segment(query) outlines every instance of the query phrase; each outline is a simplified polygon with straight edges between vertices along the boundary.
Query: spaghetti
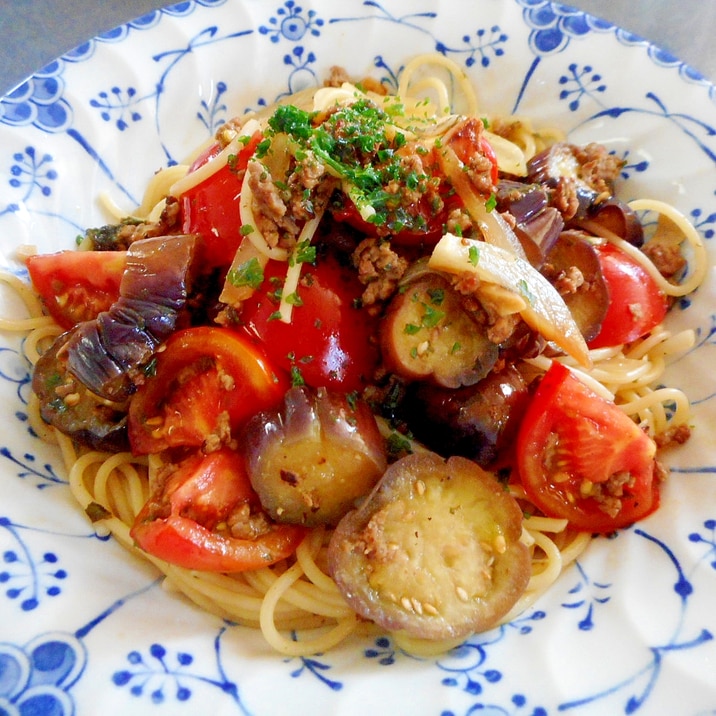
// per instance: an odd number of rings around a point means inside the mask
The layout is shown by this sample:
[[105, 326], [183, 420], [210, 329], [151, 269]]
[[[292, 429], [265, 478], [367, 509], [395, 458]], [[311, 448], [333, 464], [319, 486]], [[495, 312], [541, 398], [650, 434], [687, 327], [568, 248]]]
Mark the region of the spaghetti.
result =
[[[32, 425], [41, 437], [58, 445], [67, 471], [72, 494], [91, 519], [109, 531], [122, 546], [154, 564], [165, 576], [166, 589], [181, 593], [204, 610], [239, 624], [260, 629], [269, 645], [282, 654], [296, 656], [325, 651], [371, 628], [347, 603], [329, 572], [326, 555], [331, 529], [323, 527], [311, 529], [291, 558], [261, 569], [229, 574], [198, 571], [175, 566], [137, 548], [129, 532], [157, 482], [165, 463], [161, 455], [138, 457], [129, 452], [109, 454], [81, 447], [42, 420], [36, 396], [29, 405]], [[555, 359], [564, 363], [600, 396], [614, 402], [652, 436], [662, 435], [689, 421], [689, 402], [678, 388], [655, 388], [670, 357], [686, 351], [694, 341], [693, 331], [673, 334], [660, 325], [644, 337], [628, 345], [589, 351], [590, 368], [567, 355], [540, 355], [526, 360], [535, 376], [546, 372]], [[364, 98], [385, 106], [400, 102], [406, 112], [389, 115], [396, 125], [385, 130], [412, 136], [444, 136], [458, 120], [454, 107], [458, 104], [462, 114], [479, 118], [481, 106], [465, 74], [444, 56], [420, 56], [408, 63], [401, 75], [396, 97], [386, 97], [345, 83], [294, 98], [298, 106], [322, 113]], [[534, 603], [590, 543], [590, 533], [571, 529], [567, 520], [539, 515], [521, 485], [510, 485], [512, 496], [525, 507], [522, 538], [530, 553], [531, 575], [526, 589], [502, 620], [509, 621]], [[292, 241], [275, 243], [264, 230], [254, 208], [256, 185], [249, 168], [242, 182], [240, 206], [242, 224], [249, 227], [234, 260], [234, 268], [254, 261], [264, 267], [270, 259], [289, 263], [277, 318], [290, 324], [293, 306], [287, 300], [299, 287], [302, 264], [296, 260], [297, 246], [313, 242], [326, 206], [319, 207]], [[224, 147], [199, 169], [189, 172], [190, 163], [161, 171], [150, 180], [142, 205], [133, 213], [136, 220], [155, 221], [166, 205], [166, 197], [184, 194], [226, 166], [254, 134], [268, 130], [269, 109], [224, 128]], [[666, 280], [645, 254], [593, 221], [582, 220], [581, 228], [629, 253], [652, 275], [665, 295], [676, 298], [696, 290], [706, 273], [705, 249], [697, 232], [679, 212], [663, 202], [640, 200], [631, 203], [632, 210], [656, 215], [688, 247], [690, 272], [679, 284]], [[526, 119], [488, 118], [490, 139], [502, 172], [520, 175], [532, 157], [560, 137], [555, 131], [534, 131]], [[0, 329], [25, 333], [24, 351], [33, 365], [62, 330], [45, 313], [32, 289], [11, 276], [1, 277], [21, 297], [30, 317], [1, 320]], [[468, 212], [486, 237], [509, 251], [521, 251], [511, 229], [498, 214], [485, 211], [485, 202], [470, 188], [455, 152], [442, 154], [443, 168]], [[437, 654], [457, 645], [463, 638], [429, 641], [396, 632], [396, 645], [417, 654]], [[364, 220], [371, 219], [373, 210], [353, 177], [330, 169], [336, 184], [354, 201]], [[239, 304], [251, 296], [252, 287], [226, 288], [221, 301]], [[107, 199], [106, 206], [118, 220], [124, 214]], [[385, 438], [389, 440], [393, 428], [383, 421], [379, 424]], [[274, 160], [273, 172], [281, 173], [280, 160]], [[425, 449], [412, 442], [411, 452]]]

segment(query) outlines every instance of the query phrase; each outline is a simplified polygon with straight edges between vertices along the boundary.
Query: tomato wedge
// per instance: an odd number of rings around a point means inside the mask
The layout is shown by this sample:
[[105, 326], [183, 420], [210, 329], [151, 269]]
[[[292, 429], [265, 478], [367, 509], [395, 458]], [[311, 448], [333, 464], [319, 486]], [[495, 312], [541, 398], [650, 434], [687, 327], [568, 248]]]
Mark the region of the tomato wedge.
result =
[[615, 405], [598, 396], [580, 381], [564, 366], [555, 362], [542, 379], [527, 410], [518, 434], [517, 445], [517, 464], [519, 477], [529, 499], [548, 516], [567, 519], [573, 528], [598, 533], [607, 533], [631, 524], [656, 510], [659, 503], [658, 482], [655, 478], [655, 444], [632, 420]]
[[257, 412], [274, 407], [280, 402], [288, 386], [285, 376], [276, 373], [258, 348], [238, 333], [224, 328], [202, 326], [182, 330], [173, 334], [156, 354], [152, 373], [132, 398], [129, 410], [128, 430], [131, 447], [135, 454], [156, 453], [171, 447], [200, 447], [213, 438], [222, 439], [228, 430], [233, 431]]
[[[204, 251], [203, 260], [208, 267], [227, 267], [231, 262], [241, 241], [240, 227], [241, 221], [239, 208], [240, 194], [244, 171], [261, 137], [257, 132], [243, 149], [224, 166], [199, 184], [186, 191], [181, 197], [182, 219], [182, 229], [184, 233], [201, 235], [203, 241]], [[195, 161], [189, 171], [195, 170], [213, 158], [219, 151], [219, 145], [213, 145], [208, 149]]]
[[226, 447], [206, 455], [199, 453], [187, 458], [176, 466], [160, 489], [152, 495], [138, 515], [130, 532], [139, 547], [153, 556], [187, 569], [217, 572], [237, 572], [257, 569], [274, 563], [291, 555], [307, 532], [304, 528], [291, 525], [277, 525], [270, 522], [262, 510], [246, 473], [242, 456]]
[[276, 319], [276, 312], [280, 305], [276, 294], [282, 290], [287, 270], [286, 262], [270, 261], [265, 268], [263, 284], [242, 306], [241, 318], [244, 332], [260, 345], [275, 365], [291, 373], [295, 383], [328, 388], [346, 393], [363, 388], [371, 381], [378, 359], [378, 351], [373, 339], [377, 332], [377, 321], [355, 305], [363, 290], [354, 271], [343, 267], [333, 256], [320, 256], [316, 264], [303, 266], [302, 279], [296, 292], [301, 305], [294, 305], [290, 324]]
[[119, 289], [126, 262], [127, 253], [123, 251], [84, 251], [67, 250], [54, 253], [29, 256], [26, 263], [32, 283], [48, 312], [59, 325], [68, 330], [78, 323], [93, 319], [101, 312], [107, 310], [119, 297]]
[[626, 253], [611, 243], [606, 243], [595, 247], [609, 296], [609, 305], [599, 333], [589, 344], [589, 348], [598, 348], [619, 345], [633, 341], [644, 335], [664, 320], [668, 307], [666, 298], [652, 277], [639, 263]]

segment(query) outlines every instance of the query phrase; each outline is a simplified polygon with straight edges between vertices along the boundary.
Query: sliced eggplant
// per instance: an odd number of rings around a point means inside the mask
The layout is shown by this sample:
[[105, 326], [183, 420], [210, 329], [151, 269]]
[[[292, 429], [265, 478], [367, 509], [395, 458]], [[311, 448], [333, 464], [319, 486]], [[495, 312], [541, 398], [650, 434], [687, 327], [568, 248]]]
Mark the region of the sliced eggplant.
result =
[[469, 459], [450, 457], [447, 461], [431, 452], [407, 456], [392, 464], [362, 507], [347, 514], [339, 523], [329, 542], [328, 567], [346, 601], [363, 617], [390, 631], [400, 630], [421, 639], [461, 638], [490, 628], [511, 609], [527, 586], [531, 573], [529, 552], [520, 540], [522, 529], [522, 510], [500, 482]]
[[244, 432], [244, 447], [249, 477], [263, 507], [277, 522], [312, 526], [336, 524], [343, 515], [355, 506], [355, 502], [370, 491], [385, 471], [387, 460], [385, 446], [374, 417], [367, 405], [359, 399], [349, 400], [346, 396], [321, 389], [314, 391], [306, 387], [294, 387], [287, 392], [282, 407], [278, 410], [260, 413], [250, 421]]
[[188, 322], [186, 307], [193, 276], [193, 266], [197, 240], [192, 234], [140, 240], [132, 244], [128, 251], [126, 268], [120, 286], [120, 299], [95, 320], [79, 324], [73, 331], [67, 342], [67, 367], [90, 391], [103, 398], [116, 402], [124, 401], [132, 394], [138, 368], [149, 360], [159, 344], [173, 332]]
[[440, 385], [453, 388], [478, 382], [491, 370], [498, 357], [498, 348], [486, 335], [480, 326], [463, 307], [462, 298], [451, 286], [446, 278], [434, 272], [419, 272], [415, 280], [401, 285], [401, 291], [392, 299], [381, 327], [380, 339], [383, 359], [387, 369], [407, 380], [430, 380]]
[[33, 372], [32, 387], [39, 400], [41, 417], [46, 422], [79, 443], [104, 452], [117, 452], [129, 449], [126, 405], [107, 402], [91, 392], [67, 370], [66, 355], [66, 344], [71, 335], [69, 331], [56, 339], [50, 348], [44, 352], [36, 364]]
[[546, 257], [543, 272], [559, 291], [586, 341], [592, 340], [599, 332], [609, 304], [609, 293], [601, 271], [599, 259], [593, 246], [581, 232], [573, 231], [564, 231]]
[[444, 456], [457, 455], [471, 459], [484, 467], [492, 466], [510, 447], [528, 400], [528, 385], [520, 372], [513, 365], [508, 365], [505, 369], [492, 373], [475, 385], [453, 390], [427, 384], [415, 384], [410, 386], [401, 407], [401, 415], [415, 438], [432, 450]]

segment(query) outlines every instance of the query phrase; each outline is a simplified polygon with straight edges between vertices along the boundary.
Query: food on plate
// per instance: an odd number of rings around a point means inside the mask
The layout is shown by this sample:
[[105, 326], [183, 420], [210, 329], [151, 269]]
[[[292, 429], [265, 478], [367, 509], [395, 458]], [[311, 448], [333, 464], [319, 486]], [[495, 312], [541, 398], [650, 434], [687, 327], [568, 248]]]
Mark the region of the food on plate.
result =
[[656, 511], [666, 473], [659, 449], [688, 440], [689, 403], [679, 390], [655, 390], [667, 357], [691, 346], [693, 331], [672, 334], [662, 323], [672, 303], [698, 287], [706, 269], [702, 238], [672, 206], [643, 198], [626, 204], [617, 195], [622, 159], [597, 142], [580, 146], [523, 118], [494, 116], [480, 106], [464, 73], [443, 56], [419, 56], [405, 66], [396, 89], [369, 79], [353, 83], [337, 68], [322, 87], [302, 91], [273, 106], [231, 120], [185, 165], [156, 173], [141, 208], [85, 233], [78, 251], [27, 255], [28, 273], [45, 317], [4, 324], [29, 333], [24, 345], [33, 367], [33, 415], [38, 433], [61, 446], [73, 494], [93, 521], [104, 524], [120, 542], [164, 571], [167, 584], [212, 613], [262, 630], [269, 644], [287, 655], [327, 650], [371, 624], [391, 633], [401, 647], [418, 652], [440, 652], [521, 612], [551, 585], [597, 534], [610, 534]]

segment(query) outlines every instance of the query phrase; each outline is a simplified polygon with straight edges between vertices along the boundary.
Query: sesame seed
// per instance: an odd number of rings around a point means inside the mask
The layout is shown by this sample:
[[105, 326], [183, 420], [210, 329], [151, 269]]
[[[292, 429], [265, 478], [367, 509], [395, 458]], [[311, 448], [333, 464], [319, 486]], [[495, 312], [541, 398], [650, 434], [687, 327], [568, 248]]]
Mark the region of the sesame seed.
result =
[[426, 486], [423, 480], [418, 480], [415, 484], [415, 489], [417, 493], [417, 494], [421, 496], [425, 494], [426, 488]]
[[419, 615], [423, 615], [423, 606], [421, 602], [417, 599], [413, 597], [410, 600], [414, 611]]
[[422, 341], [417, 347], [417, 355], [420, 356], [424, 355], [428, 350], [430, 346], [430, 345], [429, 341]]
[[461, 601], [466, 602], [469, 600], [469, 596], [466, 590], [462, 587], [458, 586], [457, 588], [456, 586], [456, 593], [458, 597]]
[[423, 603], [422, 605], [425, 613], [430, 615], [433, 616], [437, 616], [439, 613], [436, 607], [430, 603]]
[[403, 608], [408, 611], [413, 611], [413, 606], [411, 600], [407, 597], [402, 597], [400, 601], [400, 603]]

